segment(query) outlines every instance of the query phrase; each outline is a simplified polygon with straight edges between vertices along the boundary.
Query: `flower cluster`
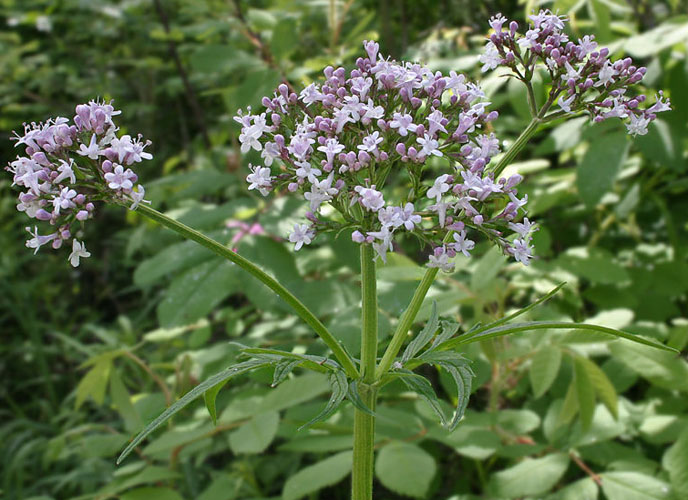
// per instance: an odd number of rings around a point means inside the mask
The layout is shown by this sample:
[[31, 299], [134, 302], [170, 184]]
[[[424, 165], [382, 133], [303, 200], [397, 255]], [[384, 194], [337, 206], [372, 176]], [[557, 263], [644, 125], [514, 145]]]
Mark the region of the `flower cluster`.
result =
[[549, 74], [552, 84], [548, 101], [541, 111], [546, 112], [555, 101], [560, 109], [557, 116], [587, 111], [596, 123], [614, 117], [627, 120], [627, 131], [633, 135], [645, 135], [650, 122], [656, 118], [656, 113], [670, 110], [669, 99], [665, 100], [660, 92], [655, 104], [645, 110], [639, 107], [646, 99], [645, 95], [629, 96], [627, 92], [630, 86], [641, 81], [647, 68], [635, 66], [630, 57], [612, 62], [607, 48], [599, 48], [593, 36], [585, 36], [574, 44], [564, 32], [566, 18], [545, 10], [528, 17], [530, 22], [525, 35], [518, 32], [518, 22], [509, 21], [500, 14], [491, 18], [489, 24], [493, 31], [480, 58], [483, 72], [502, 66], [510, 68], [516, 77], [525, 82], [529, 81], [537, 65], [544, 67]]
[[[451, 260], [458, 252], [468, 256], [475, 244], [474, 235], [480, 234], [498, 244], [507, 253], [526, 265], [532, 255], [529, 234], [534, 227], [526, 220], [518, 226], [513, 223], [524, 211], [527, 198], [519, 198], [516, 188], [522, 177], [497, 178], [485, 168], [500, 150], [499, 141], [489, 130], [489, 123], [497, 117], [497, 112], [489, 110], [485, 95], [478, 86], [455, 72], [444, 75], [418, 63], [401, 63], [379, 56], [378, 43], [365, 41], [366, 57], [358, 58], [355, 68], [348, 73], [344, 68], [326, 67], [322, 84], [311, 83], [298, 94], [282, 83], [272, 97], [264, 97], [262, 103], [266, 110], [258, 114], [240, 112], [234, 119], [242, 126], [239, 138], [242, 152], [260, 151], [264, 166], [251, 166], [247, 180], [250, 190], [257, 190], [263, 195], [280, 188], [302, 195], [309, 205], [306, 224], [296, 224], [289, 238], [297, 250], [314, 239], [319, 231], [351, 229], [354, 242], [372, 245], [382, 261], [393, 248], [394, 235], [410, 233], [431, 247], [428, 265], [450, 272], [454, 266]], [[445, 164], [445, 171], [439, 175], [433, 169]], [[515, 240], [506, 234], [515, 231]], [[322, 210], [327, 205], [335, 210]]]
[[36, 226], [26, 228], [31, 237], [25, 244], [37, 252], [41, 246], [49, 243], [56, 250], [71, 239], [72, 249], [69, 260], [74, 267], [79, 266], [79, 259], [91, 256], [82, 241], [77, 240], [75, 233], [83, 222], [93, 217], [96, 201], [127, 203], [133, 211], [143, 201], [145, 190], [140, 184], [135, 187], [137, 176], [129, 166], [153, 157], [143, 149], [150, 143], [127, 135], [117, 136], [117, 129], [112, 118], [120, 113], [109, 103], [92, 101], [77, 106], [72, 125], [67, 118], [59, 117], [37, 124], [26, 124], [23, 136], [16, 134], [16, 146], [25, 146], [25, 156], [20, 156], [5, 168], [14, 175], [13, 184], [23, 188], [16, 208], [32, 218], [48, 223], [54, 229], [49, 234], [40, 235]]

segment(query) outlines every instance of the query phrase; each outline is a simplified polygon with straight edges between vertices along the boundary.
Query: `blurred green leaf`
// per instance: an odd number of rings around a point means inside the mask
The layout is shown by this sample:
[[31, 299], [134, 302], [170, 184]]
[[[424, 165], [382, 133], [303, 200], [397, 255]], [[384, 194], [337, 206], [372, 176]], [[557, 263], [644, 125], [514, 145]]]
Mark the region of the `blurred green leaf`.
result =
[[392, 441], [381, 448], [375, 463], [377, 477], [385, 487], [396, 493], [417, 498], [424, 498], [437, 471], [437, 466], [433, 457], [421, 448], [412, 444], [396, 441]]
[[577, 170], [577, 186], [580, 197], [588, 207], [593, 207], [601, 200], [603, 195], [611, 189], [619, 171], [626, 158], [629, 146], [629, 142], [626, 133], [620, 131], [601, 135], [591, 142]]
[[295, 474], [289, 477], [285, 483], [282, 493], [282, 500], [296, 500], [301, 498], [321, 489], [338, 483], [344, 479], [350, 472], [352, 467], [352, 452], [348, 451], [344, 451], [300, 470]]
[[561, 453], [554, 453], [538, 459], [527, 459], [512, 467], [507, 468], [492, 475], [489, 482], [490, 490], [495, 496], [502, 498], [512, 498], [541, 495], [551, 490], [558, 482], [564, 474], [569, 464], [569, 457]]
[[539, 398], [550, 388], [559, 371], [562, 356], [560, 348], [553, 346], [547, 346], [537, 351], [533, 358], [530, 366], [529, 375], [534, 397]]

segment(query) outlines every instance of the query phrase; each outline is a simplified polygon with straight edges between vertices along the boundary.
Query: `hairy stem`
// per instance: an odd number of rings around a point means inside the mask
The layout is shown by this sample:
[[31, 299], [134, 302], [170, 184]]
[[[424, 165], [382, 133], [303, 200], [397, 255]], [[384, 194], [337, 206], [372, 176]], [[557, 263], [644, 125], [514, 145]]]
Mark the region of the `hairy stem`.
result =
[[[378, 315], [374, 253], [373, 248], [368, 244], [362, 244], [360, 248], [361, 268], [362, 314], [361, 347], [361, 375], [363, 383], [359, 385], [362, 400], [367, 407], [371, 409], [375, 408], [377, 387], [374, 386], [377, 354]], [[354, 423], [354, 431], [352, 485], [352, 500], [372, 500], [373, 473], [374, 461], [374, 441], [375, 417], [355, 408]]]
[[281, 284], [254, 264], [220, 243], [185, 225], [145, 205], [141, 205], [137, 208], [138, 212], [152, 220], [205, 247], [222, 257], [234, 263], [266, 285], [288, 304], [292, 307], [297, 314], [318, 334], [331, 350], [350, 378], [358, 378], [358, 370], [350, 357], [335, 338], [315, 315], [295, 296]]

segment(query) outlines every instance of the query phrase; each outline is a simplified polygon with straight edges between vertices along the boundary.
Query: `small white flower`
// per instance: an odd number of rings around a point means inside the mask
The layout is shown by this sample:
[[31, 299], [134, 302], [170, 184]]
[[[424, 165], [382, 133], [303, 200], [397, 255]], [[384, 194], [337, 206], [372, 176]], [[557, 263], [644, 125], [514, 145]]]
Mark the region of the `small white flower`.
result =
[[483, 65], [480, 71], [485, 72], [494, 69], [501, 64], [502, 58], [496, 46], [490, 41], [488, 41], [485, 47], [484, 52], [480, 55], [479, 60]]
[[272, 183], [272, 179], [270, 169], [266, 167], [248, 165], [252, 173], [246, 177], [246, 181], [249, 182], [249, 190], [258, 189], [263, 196], [268, 196]]
[[80, 262], [79, 259], [82, 258], [88, 258], [91, 254], [87, 251], [84, 242], [79, 242], [76, 238], [73, 240], [72, 251], [68, 258], [70, 264], [74, 267], [78, 267]]
[[398, 129], [398, 133], [405, 138], [409, 132], [415, 132], [417, 125], [414, 124], [412, 116], [409, 114], [403, 114], [395, 112], [393, 116], [393, 120], [389, 122], [389, 126], [394, 129]]
[[105, 180], [108, 182], [108, 188], [115, 190], [121, 189], [124, 190], [131, 190], [133, 186], [132, 178], [133, 179], [135, 175], [131, 169], [124, 170], [123, 165], [115, 165], [113, 172], [109, 172], [104, 175]]
[[454, 233], [453, 236], [455, 243], [451, 244], [452, 247], [457, 253], [462, 252], [465, 256], [470, 257], [470, 252], [475, 246], [475, 241], [466, 238], [466, 232], [467, 231], [463, 230], [459, 233]]
[[450, 176], [447, 174], [443, 174], [436, 178], [432, 187], [428, 190], [427, 195], [428, 198], [435, 198], [436, 202], [440, 202], [442, 195], [450, 189], [450, 185], [446, 181]]
[[520, 262], [525, 265], [529, 265], [530, 260], [532, 257], [532, 248], [525, 239], [515, 239], [513, 244], [508, 250], [518, 262]]
[[310, 244], [316, 233], [307, 225], [294, 224], [294, 230], [290, 233], [288, 238], [290, 242], [295, 243], [294, 249], [297, 251], [301, 249], [304, 244]]
[[334, 176], [334, 172], [331, 172], [329, 176], [324, 180], [313, 182], [311, 186], [311, 191], [304, 193], [304, 198], [310, 202], [310, 209], [314, 212], [318, 210], [320, 205], [324, 202], [331, 200], [333, 196], [338, 193], [338, 189], [332, 186]]
[[320, 169], [313, 167], [309, 161], [304, 161], [302, 162], [295, 162], [299, 168], [294, 172], [296, 176], [301, 179], [308, 179], [309, 182], [313, 183], [317, 182], [318, 178], [322, 173]]
[[133, 211], [137, 209], [140, 203], [150, 203], [150, 201], [144, 199], [145, 194], [145, 190], [143, 186], [139, 184], [136, 189], [137, 190], [132, 190], [129, 194], [130, 198], [133, 202], [129, 209]]
[[650, 118], [646, 118], [642, 115], [637, 115], [633, 113], [629, 114], [630, 122], [626, 124], [628, 134], [635, 136], [638, 135], [646, 135], [648, 131], [648, 126], [652, 120]]
[[566, 112], [567, 113], [571, 113], [571, 105], [575, 99], [576, 98], [576, 94], [572, 94], [567, 98], [563, 95], [559, 98], [558, 103], [562, 110]]
[[442, 158], [443, 154], [439, 149], [439, 142], [426, 133], [423, 137], [418, 137], [417, 142], [423, 147], [419, 153], [420, 156], [425, 157], [434, 155]]
[[414, 214], [415, 208], [413, 203], [407, 202], [403, 209], [399, 208], [396, 212], [393, 219], [393, 223], [395, 227], [404, 226], [407, 231], [412, 231], [415, 227], [415, 225], [419, 225], [421, 222], [421, 216], [417, 214]]
[[594, 85], [595, 87], [602, 86], [606, 86], [609, 84], [614, 82], [614, 78], [617, 74], [617, 70], [615, 70], [608, 59], [600, 70], [598, 76], [598, 81]]
[[89, 145], [81, 144], [79, 151], [76, 152], [82, 156], [86, 156], [91, 159], [97, 160], [101, 152], [97, 142], [97, 138], [96, 134], [92, 134]]
[[355, 192], [359, 194], [361, 204], [370, 211], [375, 212], [381, 209], [385, 205], [383, 194], [379, 191], [375, 190], [375, 184], [370, 188], [366, 188], [362, 186], [357, 186], [354, 188]]
[[539, 230], [534, 223], [532, 223], [526, 216], [521, 223], [514, 223], [512, 222], [508, 223], [508, 227], [521, 236], [521, 238], [527, 238], [530, 233]]
[[371, 134], [363, 138], [362, 144], [357, 146], [358, 150], [365, 151], [372, 153], [378, 153], [378, 145], [385, 139], [382, 137], [380, 137], [380, 132], [376, 131]]
[[434, 268], [438, 268], [445, 272], [449, 273], [453, 271], [455, 267], [455, 264], [449, 260], [450, 256], [449, 255], [444, 247], [435, 248], [435, 252], [429, 256], [428, 267]]
[[42, 245], [46, 244], [51, 241], [57, 237], [57, 233], [53, 233], [49, 235], [42, 236], [38, 234], [37, 227], [34, 226], [33, 233], [29, 227], [25, 228], [33, 238], [26, 241], [26, 247], [35, 249], [34, 256], [38, 251]]

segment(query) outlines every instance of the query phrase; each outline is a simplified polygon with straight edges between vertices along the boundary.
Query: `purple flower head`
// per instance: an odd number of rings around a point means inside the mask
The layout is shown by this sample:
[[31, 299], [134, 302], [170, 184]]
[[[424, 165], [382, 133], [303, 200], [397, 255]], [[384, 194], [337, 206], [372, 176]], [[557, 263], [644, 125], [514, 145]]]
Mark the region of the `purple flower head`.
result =
[[77, 266], [81, 259], [89, 256], [84, 243], [72, 238], [72, 233], [94, 215], [95, 202], [104, 201], [129, 206], [134, 211], [142, 201], [145, 192], [142, 185], [135, 186], [138, 176], [127, 166], [153, 158], [145, 149], [150, 143], [139, 136], [134, 139], [128, 135], [118, 136], [113, 117], [121, 114], [108, 102], [93, 100], [76, 107], [72, 125], [67, 118], [60, 117], [49, 119], [45, 123], [25, 125], [23, 136], [15, 133], [16, 145], [25, 147], [25, 156], [20, 156], [5, 168], [13, 175], [13, 184], [23, 190], [18, 196], [17, 209], [28, 216], [53, 227], [47, 236], [39, 235], [37, 226], [31, 231], [27, 246], [36, 250], [49, 242], [53, 249], [62, 248], [63, 242], [72, 240], [72, 252], [68, 259], [73, 266]]
[[[389, 252], [394, 251], [394, 239], [406, 233], [436, 248], [427, 265], [451, 271], [456, 254], [469, 255], [479, 234], [485, 235], [509, 254], [513, 244], [504, 237], [527, 199], [514, 198], [520, 177], [496, 180], [487, 170], [492, 158], [500, 152], [500, 143], [487, 124], [499, 115], [488, 109], [489, 103], [479, 86], [453, 71], [445, 75], [417, 62], [398, 62], [380, 55], [378, 43], [365, 41], [365, 54], [357, 59], [355, 68], [348, 73], [344, 68], [326, 67], [321, 81], [311, 83], [296, 95], [284, 84], [272, 96], [261, 99], [266, 111], [240, 111], [234, 119], [241, 127], [238, 138], [242, 152], [259, 151], [265, 165], [251, 166], [247, 179], [250, 189], [266, 195], [273, 191], [283, 191], [303, 198], [308, 210], [304, 224], [296, 224], [288, 237], [297, 250], [313, 242], [319, 232], [350, 229], [353, 242], [371, 245], [381, 260], [385, 261]], [[494, 43], [494, 55], [482, 61], [490, 67], [503, 64], [509, 57], [503, 50], [504, 41], [514, 36], [504, 29], [508, 20], [497, 15], [490, 21], [500, 41]], [[538, 21], [548, 36], [555, 35], [561, 19], [546, 17]], [[117, 176], [116, 166], [108, 165], [110, 174]], [[124, 164], [117, 153], [112, 162]], [[532, 41], [543, 43], [538, 32]], [[447, 233], [457, 231], [453, 237]]]

